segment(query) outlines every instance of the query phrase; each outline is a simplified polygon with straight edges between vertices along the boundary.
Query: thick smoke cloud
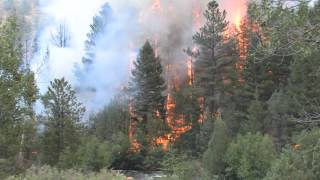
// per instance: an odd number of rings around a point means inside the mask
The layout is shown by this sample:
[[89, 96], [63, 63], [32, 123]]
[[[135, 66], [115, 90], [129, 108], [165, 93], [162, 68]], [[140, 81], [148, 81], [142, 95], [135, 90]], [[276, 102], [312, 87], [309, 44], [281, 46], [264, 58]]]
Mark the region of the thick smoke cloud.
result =
[[[161, 58], [165, 68], [169, 64], [175, 67], [171, 72], [175, 77], [186, 72], [186, 62], [188, 58], [182, 50], [189, 47], [192, 48], [192, 36], [198, 29], [202, 22], [202, 14], [208, 1], [204, 0], [118, 0], [42, 0], [40, 4], [42, 15], [38, 32], [39, 50], [33, 61], [33, 68], [37, 73], [37, 78], [40, 89], [43, 94], [52, 79], [61, 77], [65, 77], [78, 89], [80, 99], [84, 102], [89, 111], [97, 110], [107, 103], [122, 87], [126, 85], [130, 78], [130, 68], [132, 68], [132, 63], [143, 43], [148, 40], [153, 44]], [[112, 9], [112, 20], [107, 25], [107, 30], [98, 40], [95, 50], [96, 58], [93, 64], [93, 70], [86, 75], [86, 78], [78, 80], [75, 74], [75, 64], [82, 64], [81, 59], [85, 55], [84, 46], [87, 37], [86, 36], [89, 32], [93, 17], [99, 13], [100, 9], [107, 2]], [[51, 42], [52, 34], [63, 21], [67, 28], [70, 33], [70, 46], [63, 48], [57, 47]], [[227, 8], [228, 4], [223, 1], [222, 8]], [[235, 17], [229, 16], [230, 21]]]

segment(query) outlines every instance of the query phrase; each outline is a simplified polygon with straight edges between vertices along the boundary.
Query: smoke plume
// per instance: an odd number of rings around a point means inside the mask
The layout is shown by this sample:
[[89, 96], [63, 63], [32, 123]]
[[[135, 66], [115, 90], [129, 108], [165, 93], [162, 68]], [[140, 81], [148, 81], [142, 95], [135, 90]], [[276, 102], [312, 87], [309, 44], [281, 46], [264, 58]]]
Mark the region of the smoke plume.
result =
[[[42, 93], [45, 91], [51, 80], [64, 76], [77, 88], [80, 98], [88, 108], [89, 112], [98, 109], [107, 103], [124, 86], [126, 86], [130, 78], [130, 71], [139, 49], [147, 39], [151, 42], [162, 61], [164, 68], [168, 66], [173, 67], [170, 72], [166, 71], [166, 78], [184, 77], [181, 74], [187, 73], [187, 63], [188, 57], [182, 50], [193, 47], [192, 40], [192, 36], [200, 27], [203, 22], [203, 15], [208, 0], [129, 0], [48, 0], [41, 0], [40, 4], [41, 8], [42, 18], [39, 25], [38, 34], [39, 49], [33, 61], [33, 70], [37, 72], [37, 80]], [[81, 61], [85, 54], [85, 43], [94, 16], [98, 14], [102, 6], [107, 2], [112, 10], [112, 17], [107, 24], [107, 30], [100, 36], [96, 43], [95, 50], [95, 58], [92, 65], [92, 69], [82, 78], [77, 77], [75, 71], [75, 64], [79, 66], [80, 70], [85, 68]], [[52, 34], [57, 33], [57, 28], [63, 23], [69, 35], [70, 41], [66, 47], [58, 47], [52, 41]], [[242, 8], [245, 4], [245, 0], [237, 1], [225, 0], [227, 1], [220, 1], [223, 9], [234, 7], [236, 2], [238, 9], [231, 9], [234, 13], [227, 18], [233, 22], [238, 16], [242, 16], [245, 10]]]

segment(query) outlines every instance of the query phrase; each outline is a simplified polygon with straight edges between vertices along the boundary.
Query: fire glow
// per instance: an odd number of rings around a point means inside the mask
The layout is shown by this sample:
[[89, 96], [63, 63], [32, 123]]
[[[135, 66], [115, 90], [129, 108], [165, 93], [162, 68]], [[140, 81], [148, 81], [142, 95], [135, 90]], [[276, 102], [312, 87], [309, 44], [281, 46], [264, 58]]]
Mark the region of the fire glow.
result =
[[[174, 63], [165, 63], [167, 87], [168, 86], [165, 106], [166, 112], [165, 122], [166, 122], [171, 131], [163, 136], [155, 138], [152, 145], [161, 146], [164, 150], [168, 150], [170, 144], [176, 141], [185, 133], [192, 129], [192, 124], [186, 122], [185, 118], [188, 114], [175, 114], [176, 104], [173, 94], [173, 91], [179, 91], [181, 86], [185, 83], [189, 86], [193, 86], [195, 76], [193, 69], [193, 58], [185, 56], [185, 59], [177, 60], [185, 63], [185, 73], [178, 73], [179, 65]], [[234, 31], [241, 32], [241, 22], [247, 11], [246, 4], [246, 0], [233, 1], [231, 0], [225, 0], [220, 3], [220, 10], [224, 9], [228, 12], [227, 16], [227, 20], [231, 23], [230, 27], [235, 27]], [[167, 13], [173, 16], [178, 15], [179, 13], [173, 3], [174, 2], [167, 3], [162, 0], [153, 0], [149, 9], [140, 13], [139, 23], [144, 24], [147, 19], [149, 11], [158, 18], [165, 17], [166, 12]], [[199, 30], [203, 23], [203, 4], [202, 0], [192, 0], [192, 10], [190, 14], [192, 18], [191, 24], [192, 28], [192, 32], [190, 32], [190, 36]], [[161, 49], [162, 43], [160, 37], [162, 37], [161, 32], [156, 30], [155, 32], [151, 33], [151, 37], [155, 51], [156, 57], [162, 57], [163, 53]], [[140, 146], [134, 138], [134, 123], [130, 127], [129, 135], [131, 143], [131, 150], [138, 151]], [[198, 118], [198, 123], [203, 123], [206, 115], [204, 111], [205, 111], [204, 103], [205, 99], [201, 96], [198, 101], [201, 112]], [[241, 59], [244, 59], [247, 51], [245, 46], [240, 43], [244, 43], [244, 38], [239, 37], [239, 50], [241, 55]], [[198, 52], [197, 47], [191, 44], [192, 52]], [[233, 36], [234, 34], [230, 33], [226, 33], [226, 36]]]

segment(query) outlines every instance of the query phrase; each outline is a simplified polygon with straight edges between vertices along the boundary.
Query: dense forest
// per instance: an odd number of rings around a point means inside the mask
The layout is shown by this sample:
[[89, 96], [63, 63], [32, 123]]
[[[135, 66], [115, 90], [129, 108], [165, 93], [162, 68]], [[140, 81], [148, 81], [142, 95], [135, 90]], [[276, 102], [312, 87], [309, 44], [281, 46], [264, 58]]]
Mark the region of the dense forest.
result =
[[[163, 63], [162, 54], [150, 39], [145, 39], [134, 62], [129, 82], [99, 111], [86, 116], [86, 108], [79, 98], [77, 88], [65, 78], [54, 78], [45, 93], [40, 93], [35, 73], [30, 66], [30, 61], [37, 50], [37, 40], [34, 30], [39, 17], [36, 15], [37, 1], [23, 1], [19, 3], [7, 0], [1, 2], [0, 23], [0, 179], [127, 179], [118, 170], [161, 171], [166, 174], [165, 180], [211, 180], [215, 179], [242, 180], [318, 180], [320, 175], [320, 1], [296, 0], [264, 0], [248, 2], [246, 15], [236, 25], [226, 20], [227, 12], [214, 0], [209, 1], [202, 15], [204, 21], [198, 31], [192, 36], [194, 47], [190, 47], [187, 43], [183, 52], [189, 58], [186, 76], [176, 80], [168, 77], [170, 67]], [[93, 19], [85, 44], [86, 52], [81, 64], [85, 67], [82, 71], [75, 66], [75, 72], [80, 80], [91, 70], [96, 57], [94, 49], [100, 36], [109, 31], [105, 26], [109, 12], [109, 6], [105, 4]], [[67, 47], [70, 38], [65, 24], [61, 24], [56, 33], [52, 34], [52, 41], [59, 48]], [[42, 105], [43, 110], [39, 114], [36, 110], [37, 103]]]

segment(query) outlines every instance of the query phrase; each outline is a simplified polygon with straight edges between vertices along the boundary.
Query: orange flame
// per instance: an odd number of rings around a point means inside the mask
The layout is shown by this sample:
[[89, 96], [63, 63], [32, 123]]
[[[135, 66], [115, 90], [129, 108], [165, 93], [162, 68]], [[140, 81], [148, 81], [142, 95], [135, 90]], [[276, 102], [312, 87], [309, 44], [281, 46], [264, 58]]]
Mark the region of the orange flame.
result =
[[242, 16], [241, 15], [240, 10], [239, 8], [236, 12], [234, 23], [238, 31], [239, 30], [240, 30]]
[[155, 34], [153, 40], [154, 42], [153, 41], [154, 47], [155, 57], [158, 57], [159, 55], [159, 51], [158, 40], [158, 36], [156, 35]]
[[188, 77], [188, 83], [191, 87], [193, 84], [194, 76], [193, 69], [193, 65], [192, 58], [191, 58], [187, 61], [187, 65], [188, 71], [187, 69]]
[[202, 11], [201, 9], [199, 0], [195, 0], [193, 10], [193, 21], [194, 21], [193, 23], [196, 31], [200, 29], [201, 25], [201, 19]]
[[132, 103], [130, 101], [129, 104], [129, 109], [130, 119], [129, 132], [128, 136], [129, 134], [130, 147], [129, 151], [133, 152], [137, 152], [139, 151], [141, 146], [137, 140], [136, 140], [134, 136], [136, 127], [136, 124], [133, 119], [134, 119], [135, 115], [133, 111]]
[[205, 101], [204, 97], [199, 97], [198, 100], [199, 105], [200, 109], [200, 115], [198, 121], [199, 123], [203, 123], [205, 119], [205, 114], [204, 110], [205, 112], [204, 104], [205, 106]]

